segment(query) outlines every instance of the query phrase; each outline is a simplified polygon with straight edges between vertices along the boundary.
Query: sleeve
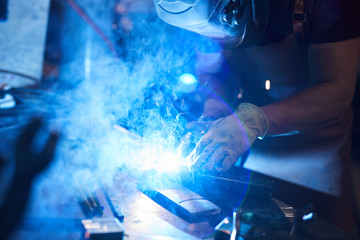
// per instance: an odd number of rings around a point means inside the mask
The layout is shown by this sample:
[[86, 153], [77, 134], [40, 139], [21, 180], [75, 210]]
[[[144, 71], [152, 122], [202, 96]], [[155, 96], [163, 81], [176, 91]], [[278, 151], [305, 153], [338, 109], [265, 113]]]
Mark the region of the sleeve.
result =
[[360, 0], [308, 0], [310, 3], [308, 9], [309, 23], [308, 21], [309, 34], [308, 39], [309, 43], [325, 43], [342, 41], [360, 37]]

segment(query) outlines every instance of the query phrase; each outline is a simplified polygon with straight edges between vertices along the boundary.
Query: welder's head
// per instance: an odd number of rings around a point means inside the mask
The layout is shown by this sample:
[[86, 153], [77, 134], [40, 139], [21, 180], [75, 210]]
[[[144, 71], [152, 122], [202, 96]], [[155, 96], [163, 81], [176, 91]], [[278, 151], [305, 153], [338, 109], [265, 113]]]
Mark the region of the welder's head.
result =
[[172, 25], [186, 29], [218, 40], [229, 46], [245, 46], [258, 44], [265, 32], [268, 20], [269, 4], [269, 0], [154, 0], [156, 10], [159, 17], [164, 21]]

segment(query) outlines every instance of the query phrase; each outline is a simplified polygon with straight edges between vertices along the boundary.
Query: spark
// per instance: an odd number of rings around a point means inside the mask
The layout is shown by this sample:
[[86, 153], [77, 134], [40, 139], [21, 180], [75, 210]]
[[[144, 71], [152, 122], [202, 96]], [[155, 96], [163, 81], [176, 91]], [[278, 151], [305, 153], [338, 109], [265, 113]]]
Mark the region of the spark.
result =
[[165, 149], [160, 146], [155, 146], [151, 144], [142, 149], [140, 156], [142, 160], [141, 170], [147, 171], [148, 170], [155, 170], [159, 173], [175, 173], [180, 171], [182, 167], [186, 165], [186, 160], [179, 155], [179, 154], [174, 151], [169, 149]]
[[0, 109], [10, 109], [15, 107], [16, 103], [16, 102], [13, 96], [9, 94], [4, 94], [6, 95], [2, 98], [0, 98]]

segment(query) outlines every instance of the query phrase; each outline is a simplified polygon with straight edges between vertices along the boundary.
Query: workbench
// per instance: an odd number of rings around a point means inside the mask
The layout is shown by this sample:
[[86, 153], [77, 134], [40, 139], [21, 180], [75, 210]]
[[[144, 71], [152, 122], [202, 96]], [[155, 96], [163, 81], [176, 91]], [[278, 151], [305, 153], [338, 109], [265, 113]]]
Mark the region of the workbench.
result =
[[[250, 213], [248, 221], [243, 221], [247, 231], [253, 231], [251, 239], [276, 239], [276, 236], [284, 236], [290, 233], [296, 210], [285, 203], [270, 197], [252, 197], [245, 193], [240, 200], [238, 195], [218, 195], [214, 201], [222, 210], [219, 214], [192, 221], [183, 219], [157, 203], [139, 190], [137, 181], [119, 170], [117, 174], [113, 176], [113, 184], [110, 189], [106, 186], [108, 196], [104, 196], [104, 192], [96, 188], [95, 194], [103, 210], [100, 218], [113, 217], [113, 212], [106, 197], [111, 198], [111, 203], [119, 209], [123, 215], [121, 222], [125, 234], [123, 239], [147, 239], [154, 240], [159, 239], [163, 240], [182, 239], [214, 239], [215, 227], [226, 217], [230, 217], [233, 209], [242, 208], [244, 213]], [[89, 217], [85, 215], [79, 204], [78, 194], [76, 189], [69, 185], [69, 176], [64, 173], [64, 165], [55, 159], [52, 165], [37, 178], [33, 186], [32, 196], [29, 202], [28, 209], [21, 223], [10, 239], [82, 239], [84, 232], [81, 221]], [[346, 234], [340, 230], [318, 219], [313, 219], [307, 228], [307, 236], [321, 236], [322, 238], [338, 236], [338, 239], [357, 239], [354, 237]], [[0, 129], [2, 143], [0, 147], [0, 155], [12, 158], [9, 149], [13, 149], [14, 140], [25, 124], [19, 123], [13, 126], [7, 125]]]

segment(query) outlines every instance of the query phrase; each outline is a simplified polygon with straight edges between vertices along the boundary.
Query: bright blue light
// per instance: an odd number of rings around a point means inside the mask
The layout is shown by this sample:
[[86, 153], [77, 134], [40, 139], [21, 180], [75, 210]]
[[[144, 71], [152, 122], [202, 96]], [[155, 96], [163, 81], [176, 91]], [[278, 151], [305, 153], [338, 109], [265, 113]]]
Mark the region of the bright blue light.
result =
[[179, 79], [183, 84], [189, 85], [192, 85], [197, 83], [197, 79], [194, 75], [187, 73], [183, 74], [179, 77]]
[[309, 220], [313, 218], [313, 213], [312, 212], [308, 214], [303, 216], [303, 220], [305, 221]]

